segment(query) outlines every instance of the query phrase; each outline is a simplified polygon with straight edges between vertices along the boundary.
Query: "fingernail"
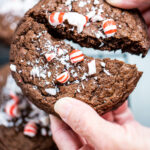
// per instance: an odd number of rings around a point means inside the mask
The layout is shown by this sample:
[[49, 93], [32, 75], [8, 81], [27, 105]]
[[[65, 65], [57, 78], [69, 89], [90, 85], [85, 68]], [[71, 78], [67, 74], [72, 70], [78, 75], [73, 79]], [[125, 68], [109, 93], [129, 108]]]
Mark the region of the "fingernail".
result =
[[118, 6], [118, 4], [123, 2], [123, 0], [105, 0], [109, 3], [115, 5], [117, 4]]
[[135, 8], [139, 6], [140, 5], [140, 1], [138, 2], [137, 2], [134, 0], [106, 0], [108, 3], [116, 7], [127, 9]]
[[65, 120], [65, 119], [68, 115], [70, 111], [72, 108], [72, 103], [71, 102], [72, 98], [67, 97], [65, 98], [60, 99], [55, 103], [54, 108], [55, 112], [59, 114], [62, 119]]

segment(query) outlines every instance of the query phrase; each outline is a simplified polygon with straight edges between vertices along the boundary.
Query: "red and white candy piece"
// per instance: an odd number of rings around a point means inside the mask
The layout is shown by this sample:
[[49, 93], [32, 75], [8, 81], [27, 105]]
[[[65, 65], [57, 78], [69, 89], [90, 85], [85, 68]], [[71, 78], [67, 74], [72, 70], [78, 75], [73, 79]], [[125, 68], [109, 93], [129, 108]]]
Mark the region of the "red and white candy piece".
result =
[[51, 13], [49, 17], [49, 21], [51, 25], [56, 26], [63, 23], [63, 18], [65, 13], [63, 12], [55, 12]]
[[58, 48], [57, 52], [58, 56], [60, 56], [64, 54], [64, 50], [60, 48]]
[[80, 62], [84, 60], [84, 56], [82, 52], [83, 51], [78, 50], [74, 50], [70, 53], [70, 57], [71, 63], [76, 63]]
[[20, 115], [20, 113], [19, 108], [17, 104], [14, 100], [9, 100], [11, 101], [8, 101], [5, 107], [5, 111], [8, 116], [9, 114], [9, 116], [14, 118], [15, 117], [19, 117]]
[[15, 102], [16, 103], [20, 102], [19, 101], [19, 97], [15, 94], [11, 92], [10, 91], [10, 96]]
[[103, 28], [104, 32], [108, 38], [109, 37], [114, 36], [114, 35], [117, 31], [117, 28], [116, 23], [113, 19], [108, 19], [104, 21], [103, 22]]
[[49, 62], [56, 57], [56, 54], [53, 52], [49, 53], [47, 53], [46, 52], [45, 57], [47, 60]]
[[85, 27], [89, 20], [88, 16], [85, 16], [86, 22], [84, 25], [84, 27]]
[[58, 76], [57, 76], [56, 80], [61, 83], [64, 83], [68, 81], [70, 77], [70, 75], [68, 71], [67, 71], [65, 72], [64, 72]]
[[37, 133], [37, 127], [35, 123], [34, 122], [30, 122], [26, 124], [24, 128], [24, 135], [31, 137], [34, 137]]

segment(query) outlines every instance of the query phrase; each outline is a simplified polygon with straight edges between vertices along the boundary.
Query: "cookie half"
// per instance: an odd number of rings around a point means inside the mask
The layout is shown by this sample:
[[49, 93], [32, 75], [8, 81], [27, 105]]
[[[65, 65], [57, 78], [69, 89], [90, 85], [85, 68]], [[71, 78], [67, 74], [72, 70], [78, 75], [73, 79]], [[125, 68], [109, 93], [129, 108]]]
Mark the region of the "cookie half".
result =
[[55, 38], [65, 38], [74, 41], [82, 46], [86, 47], [90, 47], [102, 50], [115, 51], [119, 49], [123, 52], [127, 52], [138, 55], [142, 54], [143, 58], [147, 53], [150, 46], [150, 41], [148, 37], [147, 28], [143, 18], [140, 14], [138, 10], [125, 10], [113, 7], [108, 4], [103, 0], [61, 0], [63, 1], [55, 0], [51, 1], [49, 0], [43, 0], [31, 10], [26, 15], [31, 17], [40, 24], [44, 24]]
[[17, 83], [22, 89], [25, 95], [36, 105], [42, 109], [49, 113], [54, 113], [54, 104], [59, 98], [66, 97], [72, 97], [78, 99], [87, 103], [95, 109], [101, 115], [111, 110], [116, 108], [122, 104], [128, 97], [135, 87], [141, 76], [143, 73], [138, 71], [135, 65], [130, 65], [118, 60], [104, 59], [95, 59], [91, 57], [84, 55], [80, 49], [74, 49], [62, 39], [53, 37], [51, 34], [51, 31], [46, 24], [37, 22], [36, 20], [28, 15], [26, 15], [19, 27], [14, 37], [13, 42], [11, 46], [10, 61], [11, 62], [10, 67], [13, 75]]
[[4, 0], [0, 2], [0, 40], [5, 43], [5, 44], [10, 45], [10, 44], [12, 40], [13, 35], [16, 29], [17, 25], [26, 12], [36, 4], [40, 0], [14, 0], [16, 1], [8, 0]]

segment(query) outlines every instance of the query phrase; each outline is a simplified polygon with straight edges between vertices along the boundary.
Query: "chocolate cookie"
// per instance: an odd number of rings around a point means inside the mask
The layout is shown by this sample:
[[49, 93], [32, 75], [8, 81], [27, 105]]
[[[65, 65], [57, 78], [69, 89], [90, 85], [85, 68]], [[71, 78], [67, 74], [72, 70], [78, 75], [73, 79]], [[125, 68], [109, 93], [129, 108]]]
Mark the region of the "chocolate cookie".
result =
[[[3, 82], [0, 82], [1, 91], [0, 92], [0, 104], [1, 102], [0, 109], [0, 150], [52, 150], [54, 145], [51, 135], [49, 119], [48, 114], [47, 114], [43, 111], [39, 109], [28, 101], [26, 97], [22, 94], [21, 90], [16, 84], [14, 80], [10, 74], [10, 71], [8, 71], [9, 66], [5, 66], [4, 68], [0, 70], [1, 74], [0, 79], [6, 80], [5, 85], [1, 84]], [[3, 74], [4, 72], [5, 70], [5, 74]]]
[[[11, 64], [10, 67], [13, 75], [17, 83], [22, 89], [25, 95], [36, 105], [44, 110], [49, 113], [54, 113], [53, 107], [55, 102], [60, 98], [68, 96], [76, 98], [87, 103], [95, 109], [99, 114], [103, 114], [111, 110], [116, 108], [122, 104], [128, 97], [135, 87], [142, 74], [141, 72], [138, 72], [136, 66], [134, 65], [125, 64], [124, 62], [116, 60], [106, 59], [96, 59], [89, 57], [85, 56], [81, 51], [72, 47], [65, 42], [67, 41], [60, 38], [56, 30], [54, 35], [54, 30], [50, 28], [49, 29], [50, 25], [43, 16], [48, 12], [46, 8], [48, 1], [46, 0], [39, 3], [36, 7], [29, 11], [22, 21], [15, 34], [11, 47], [10, 60]], [[49, 6], [49, 8], [55, 8], [52, 1]], [[38, 19], [32, 14], [36, 12], [39, 17]]]
[[26, 11], [27, 11], [35, 5], [39, 0], [2, 0], [0, 3], [0, 40], [4, 42], [9, 45], [11, 42], [13, 35], [18, 23], [23, 16]]
[[125, 10], [113, 7], [108, 4], [103, 0], [54, 0], [53, 1], [47, 0], [42, 0], [33, 9], [29, 11], [27, 15], [33, 19], [40, 24], [44, 24], [47, 28], [49, 32], [56, 38], [66, 38], [80, 44], [81, 46], [88, 47], [96, 48], [102, 50], [109, 50], [109, 51], [113, 50], [122, 49], [122, 52], [129, 52], [138, 55], [142, 54], [143, 58], [147, 54], [150, 44], [147, 32], [147, 28], [145, 23], [143, 19], [138, 10]]

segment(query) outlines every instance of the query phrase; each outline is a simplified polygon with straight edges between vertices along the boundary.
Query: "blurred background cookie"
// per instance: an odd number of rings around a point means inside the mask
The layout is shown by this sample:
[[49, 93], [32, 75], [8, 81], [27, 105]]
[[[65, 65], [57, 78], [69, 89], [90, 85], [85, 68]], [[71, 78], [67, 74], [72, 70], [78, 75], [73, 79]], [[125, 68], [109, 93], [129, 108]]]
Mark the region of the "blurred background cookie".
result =
[[17, 86], [14, 80], [10, 74], [9, 67], [9, 65], [4, 66], [0, 71], [0, 103], [1, 103], [0, 108], [0, 150], [54, 150], [55, 148], [54, 142], [52, 140], [50, 125], [49, 115], [45, 113], [45, 112], [39, 109], [31, 103], [28, 100], [22, 93], [21, 89]]
[[26, 12], [27, 11], [35, 5], [39, 0], [1, 0], [0, 3], [0, 40], [4, 43], [8, 45], [10, 44], [13, 36], [13, 34], [17, 26], [17, 25], [22, 17], [23, 17]]

